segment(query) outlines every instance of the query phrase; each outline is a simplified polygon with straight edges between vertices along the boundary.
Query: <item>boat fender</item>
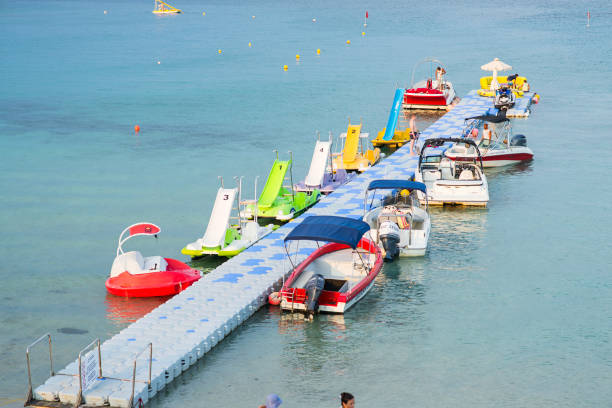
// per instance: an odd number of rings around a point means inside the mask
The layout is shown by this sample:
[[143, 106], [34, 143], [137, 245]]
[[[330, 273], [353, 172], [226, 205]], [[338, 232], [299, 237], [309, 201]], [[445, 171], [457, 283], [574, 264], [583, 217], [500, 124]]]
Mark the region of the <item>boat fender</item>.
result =
[[273, 292], [269, 295], [268, 300], [269, 304], [273, 305], [275, 306], [280, 304], [281, 300], [280, 293], [278, 292]]
[[318, 300], [320, 295], [324, 288], [325, 284], [325, 280], [323, 276], [319, 274], [314, 274], [307, 282], [304, 288], [305, 288], [307, 296], [306, 303], [306, 314], [312, 315], [317, 312], [319, 304]]

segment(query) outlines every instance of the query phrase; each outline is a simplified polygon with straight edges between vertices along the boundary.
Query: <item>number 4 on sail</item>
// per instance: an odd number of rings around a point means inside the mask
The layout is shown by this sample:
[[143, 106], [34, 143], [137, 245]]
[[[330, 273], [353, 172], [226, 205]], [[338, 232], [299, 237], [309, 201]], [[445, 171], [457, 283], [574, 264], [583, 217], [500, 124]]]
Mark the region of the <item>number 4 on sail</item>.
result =
[[181, 10], [174, 7], [160, 0], [155, 0], [155, 4], [154, 8], [153, 13], [158, 14], [170, 14], [181, 13]]

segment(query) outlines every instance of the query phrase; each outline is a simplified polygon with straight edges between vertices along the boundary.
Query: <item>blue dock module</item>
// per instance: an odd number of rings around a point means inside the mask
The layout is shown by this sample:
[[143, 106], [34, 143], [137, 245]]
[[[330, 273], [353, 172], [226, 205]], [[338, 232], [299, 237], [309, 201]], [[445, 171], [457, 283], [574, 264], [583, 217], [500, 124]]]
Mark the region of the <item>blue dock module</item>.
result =
[[[303, 215], [289, 222], [240, 254], [232, 258], [204, 276], [190, 287], [101, 344], [94, 342], [79, 354], [79, 358], [60, 371], [51, 371], [51, 377], [43, 384], [30, 390], [32, 399], [75, 405], [79, 401], [91, 406], [132, 407], [146, 403], [266, 303], [270, 293], [280, 289], [283, 280], [290, 271], [283, 247], [283, 238], [304, 219]], [[362, 173], [308, 210], [305, 215], [339, 215], [358, 218], [362, 216], [364, 192], [369, 183], [377, 178], [412, 180], [419, 157], [410, 155], [410, 149], [404, 146], [378, 164]], [[469, 93], [454, 109], [447, 113], [422, 133], [419, 141], [432, 137], [456, 137], [461, 134], [465, 118], [484, 114], [491, 105], [491, 101]], [[304, 242], [299, 255], [304, 259], [316, 248], [316, 244]], [[37, 360], [32, 363], [40, 366], [44, 362]]]
[[386, 128], [383, 140], [388, 141], [392, 140], [394, 135], [395, 130], [397, 125], [399, 116], [402, 106], [402, 104], [405, 92], [405, 89], [401, 88], [398, 88], [395, 93], [394, 98]]

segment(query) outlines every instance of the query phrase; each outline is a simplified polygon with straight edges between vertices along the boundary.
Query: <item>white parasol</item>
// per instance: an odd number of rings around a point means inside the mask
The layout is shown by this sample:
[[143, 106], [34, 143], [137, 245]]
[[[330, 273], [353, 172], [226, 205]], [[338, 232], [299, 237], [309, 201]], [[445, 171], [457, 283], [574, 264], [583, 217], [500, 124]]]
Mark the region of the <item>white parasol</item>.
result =
[[497, 79], [497, 75], [498, 71], [502, 71], [511, 70], [513, 67], [505, 63], [497, 58], [493, 59], [495, 60], [481, 66], [481, 69], [487, 71], [493, 71], [493, 77], [490, 88], [492, 90], [496, 90], [499, 86]]

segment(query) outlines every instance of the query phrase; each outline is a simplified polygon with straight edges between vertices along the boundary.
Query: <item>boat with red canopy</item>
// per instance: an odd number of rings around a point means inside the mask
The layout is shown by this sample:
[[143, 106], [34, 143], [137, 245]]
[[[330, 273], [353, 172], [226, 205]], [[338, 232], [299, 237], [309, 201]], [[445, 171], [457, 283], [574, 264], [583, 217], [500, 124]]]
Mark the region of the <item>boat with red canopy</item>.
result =
[[[410, 88], [405, 90], [403, 104], [404, 109], [446, 110], [449, 110], [452, 105], [456, 102], [457, 97], [452, 83], [445, 78], [446, 71], [443, 63], [436, 59], [430, 57], [418, 62], [413, 69]], [[415, 84], [415, 73], [420, 66], [429, 63], [429, 71], [426, 79], [420, 81]]]
[[177, 294], [191, 285], [201, 277], [200, 271], [190, 267], [186, 264], [177, 260], [158, 256], [143, 257], [141, 253], [137, 251], [124, 252], [122, 246], [128, 239], [137, 236], [157, 236], [161, 231], [160, 227], [151, 223], [138, 223], [125, 228], [119, 238], [116, 257], [112, 266], [110, 276], [105, 284], [108, 292], [116, 296], [133, 297], [146, 297], [165, 296]]
[[[283, 310], [303, 312], [312, 317], [316, 312], [331, 313], [343, 313], [364, 297], [373, 286], [375, 278], [380, 271], [383, 263], [381, 251], [377, 245], [363, 236], [371, 227], [362, 220], [335, 216], [309, 216], [284, 238], [286, 252], [293, 267], [293, 271], [282, 287], [280, 294], [280, 305]], [[304, 240], [317, 242], [318, 248], [303, 261], [296, 265], [290, 254], [290, 242]], [[320, 247], [319, 242], [328, 242]]]

